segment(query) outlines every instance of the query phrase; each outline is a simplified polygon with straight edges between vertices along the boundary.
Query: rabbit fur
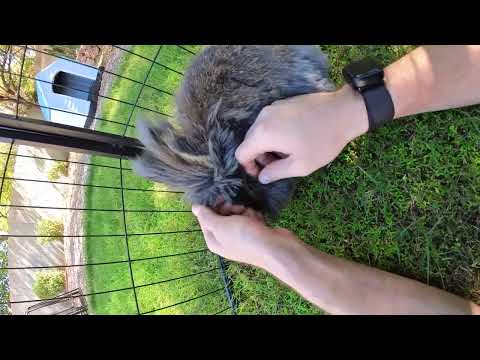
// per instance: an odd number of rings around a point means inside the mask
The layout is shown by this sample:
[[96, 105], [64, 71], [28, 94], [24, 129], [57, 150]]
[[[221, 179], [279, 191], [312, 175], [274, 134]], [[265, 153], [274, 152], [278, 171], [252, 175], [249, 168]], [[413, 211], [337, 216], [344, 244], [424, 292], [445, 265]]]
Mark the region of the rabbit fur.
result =
[[176, 98], [176, 123], [159, 118], [155, 121], [139, 120], [137, 124], [138, 137], [146, 149], [133, 162], [134, 171], [145, 178], [168, 185], [170, 188], [184, 192], [186, 199], [192, 203], [214, 207], [220, 202], [244, 205], [266, 214], [275, 216], [287, 203], [295, 188], [295, 179], [286, 179], [263, 185], [255, 178], [247, 174], [235, 158], [235, 151], [262, 109], [277, 100], [303, 94], [336, 90], [328, 76], [328, 59], [317, 46], [300, 45], [215, 45], [206, 47], [196, 56], [186, 72]]

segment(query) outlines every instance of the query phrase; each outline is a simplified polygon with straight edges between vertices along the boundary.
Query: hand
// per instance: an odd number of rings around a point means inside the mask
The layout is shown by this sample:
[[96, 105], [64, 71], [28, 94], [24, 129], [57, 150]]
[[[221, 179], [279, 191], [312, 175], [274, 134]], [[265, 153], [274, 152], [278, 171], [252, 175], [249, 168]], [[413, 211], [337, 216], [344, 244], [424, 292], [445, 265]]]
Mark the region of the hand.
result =
[[[368, 117], [363, 99], [348, 86], [330, 93], [318, 93], [299, 96], [275, 102], [261, 111], [254, 124], [248, 131], [242, 144], [237, 148], [236, 155], [237, 159], [250, 175], [259, 177], [259, 182], [266, 183], [290, 177], [306, 176], [333, 161], [348, 143], [368, 130]], [[265, 166], [260, 172], [255, 160]], [[281, 159], [274, 157], [272, 153], [280, 154]]]
[[193, 205], [192, 210], [199, 222], [209, 250], [219, 255], [228, 259], [264, 268], [277, 253], [277, 249], [288, 247], [291, 242], [301, 242], [292, 233], [285, 229], [273, 229], [268, 227], [265, 223], [262, 215], [250, 209], [246, 209], [241, 206], [224, 205], [222, 209], [223, 213], [232, 213], [235, 215], [225, 216], [219, 215], [207, 207], [197, 205]]

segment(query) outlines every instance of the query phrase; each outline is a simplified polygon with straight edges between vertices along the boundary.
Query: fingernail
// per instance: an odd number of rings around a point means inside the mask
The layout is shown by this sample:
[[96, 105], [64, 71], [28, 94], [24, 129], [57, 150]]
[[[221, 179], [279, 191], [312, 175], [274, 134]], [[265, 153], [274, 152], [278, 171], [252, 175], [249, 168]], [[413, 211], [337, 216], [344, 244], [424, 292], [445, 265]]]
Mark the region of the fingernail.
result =
[[260, 183], [264, 184], [268, 184], [269, 183], [269, 179], [267, 175], [263, 174], [261, 174], [260, 173], [259, 178]]

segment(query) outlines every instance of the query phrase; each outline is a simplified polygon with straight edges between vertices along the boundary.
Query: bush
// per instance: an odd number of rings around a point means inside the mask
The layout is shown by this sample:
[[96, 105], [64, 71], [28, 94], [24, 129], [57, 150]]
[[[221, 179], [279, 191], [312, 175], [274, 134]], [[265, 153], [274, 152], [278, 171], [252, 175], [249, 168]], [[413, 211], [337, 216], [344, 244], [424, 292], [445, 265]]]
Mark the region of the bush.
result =
[[72, 59], [76, 59], [77, 50], [80, 48], [80, 45], [50, 45], [50, 51], [52, 54], [70, 58]]
[[50, 170], [48, 174], [48, 177], [49, 181], [54, 181], [58, 180], [61, 176], [68, 176], [68, 163], [66, 162], [57, 162]]
[[[0, 143], [0, 151], [6, 153], [11, 152], [12, 155], [10, 157], [4, 155], [0, 157], [0, 169], [5, 169], [5, 164], [8, 157], [8, 164], [5, 175], [7, 177], [13, 177], [13, 171], [15, 163], [16, 157], [16, 146], [14, 146], [10, 149], [10, 143]], [[10, 204], [13, 186], [14, 181], [9, 180], [5, 180], [1, 197], [2, 203], [6, 205]], [[10, 207], [6, 206], [0, 208], [0, 231], [8, 233], [8, 214]]]
[[53, 271], [49, 270], [38, 272], [35, 277], [35, 283], [33, 287], [33, 291], [38, 298], [43, 299], [53, 298], [61, 293], [65, 291], [65, 275], [63, 271], [55, 270]]
[[46, 244], [52, 241], [57, 240], [63, 240], [63, 236], [64, 228], [63, 223], [57, 220], [42, 219], [37, 225], [37, 236], [45, 236], [39, 238], [40, 244]]

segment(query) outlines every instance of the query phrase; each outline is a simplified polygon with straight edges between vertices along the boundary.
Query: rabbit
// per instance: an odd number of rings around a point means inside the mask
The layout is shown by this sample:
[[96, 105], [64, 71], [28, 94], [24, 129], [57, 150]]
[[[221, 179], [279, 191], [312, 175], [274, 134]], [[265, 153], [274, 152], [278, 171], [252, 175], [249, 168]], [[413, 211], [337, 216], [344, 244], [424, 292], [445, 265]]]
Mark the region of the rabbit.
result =
[[151, 180], [167, 184], [170, 188], [184, 192], [186, 199], [193, 204], [205, 205], [215, 209], [222, 203], [243, 205], [275, 218], [286, 205], [295, 189], [295, 179], [286, 179], [263, 185], [255, 178], [247, 174], [235, 158], [235, 152], [263, 107], [281, 99], [303, 94], [336, 90], [328, 75], [328, 59], [317, 46], [301, 45], [213, 45], [205, 48], [195, 57], [185, 74], [176, 98], [176, 124], [166, 120], [153, 122], [142, 120], [137, 121], [137, 135], [145, 150], [133, 162], [133, 168], [139, 175]]

